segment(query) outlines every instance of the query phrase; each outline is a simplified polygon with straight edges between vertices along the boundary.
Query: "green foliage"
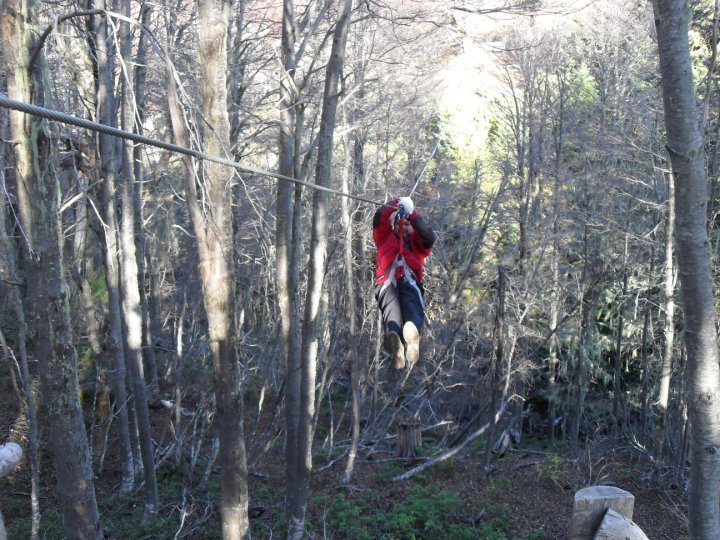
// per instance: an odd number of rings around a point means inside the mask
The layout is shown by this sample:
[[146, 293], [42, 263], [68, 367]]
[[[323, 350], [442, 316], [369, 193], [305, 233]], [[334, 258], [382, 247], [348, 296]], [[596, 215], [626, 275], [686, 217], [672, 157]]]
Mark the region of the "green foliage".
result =
[[505, 533], [494, 528], [489, 524], [485, 524], [480, 528], [479, 535], [480, 540], [507, 540], [507, 537]]
[[391, 509], [387, 510], [373, 506], [377, 499], [369, 493], [363, 493], [361, 497], [351, 497], [344, 493], [339, 496], [318, 496], [313, 499], [313, 506], [321, 510], [325, 530], [333, 536], [340, 535], [344, 538], [363, 540], [380, 539], [391, 540], [402, 539], [413, 540], [423, 538], [440, 538], [445, 537], [461, 540], [478, 538], [478, 530], [467, 525], [453, 522], [454, 509], [461, 506], [461, 502], [456, 495], [432, 486], [414, 486]]
[[[40, 538], [57, 539], [65, 538], [62, 515], [56, 510], [51, 508], [43, 512], [40, 527]], [[28, 536], [30, 529], [30, 521], [29, 517], [27, 521], [28, 531]], [[10, 538], [14, 536], [8, 530], [8, 537]]]
[[101, 267], [94, 271], [88, 273], [87, 280], [93, 297], [100, 301], [103, 306], [107, 306], [109, 303], [109, 297], [105, 277], [104, 268]]
[[448, 523], [448, 517], [452, 516], [454, 508], [460, 505], [456, 495], [443, 490], [437, 490], [433, 487], [414, 486], [410, 491], [404, 505], [396, 509], [395, 520], [403, 538], [434, 538], [447, 537], [461, 539], [466, 538], [470, 539], [476, 537], [476, 530], [464, 525]]
[[486, 441], [485, 437], [478, 437], [470, 443], [469, 448], [472, 453], [477, 453], [481, 454], [485, 452], [485, 445]]
[[546, 536], [545, 530], [543, 528], [539, 528], [528, 532], [525, 537], [525, 540], [543, 540]]
[[[144, 525], [140, 523], [142, 518], [143, 506], [138, 500], [137, 494], [124, 494], [111, 496], [100, 501], [102, 512], [102, 523], [108, 538], [151, 538], [157, 540], [173, 538], [178, 528], [179, 519], [176, 513], [161, 514], [152, 522]], [[55, 508], [47, 508], [43, 510], [40, 528], [40, 537], [49, 540], [59, 540], [66, 537], [62, 516]], [[8, 538], [28, 538], [30, 533], [31, 521], [30, 517], [18, 517], [8, 521], [7, 526]], [[207, 522], [192, 537], [202, 540], [209, 540], [220, 536], [219, 527]], [[13, 515], [11, 509], [4, 507], [5, 515]], [[196, 505], [198, 511], [203, 503]], [[188, 523], [192, 523], [191, 518]]]
[[488, 491], [491, 493], [508, 491], [511, 487], [512, 483], [508, 477], [504, 475], [498, 477], [491, 480], [488, 486]]
[[273, 489], [268, 485], [263, 483], [253, 486], [251, 494], [254, 503], [271, 506], [281, 503], [283, 492]]
[[403, 471], [402, 467], [399, 462], [393, 460], [383, 462], [382, 469], [375, 474], [376, 480], [381, 481], [388, 481], [399, 474], [401, 474]]
[[613, 475], [617, 481], [622, 481], [627, 480], [633, 477], [633, 472], [630, 468], [626, 467], [620, 467], [614, 471]]
[[579, 63], [570, 73], [571, 83], [575, 90], [572, 94], [574, 101], [573, 105], [590, 105], [596, 103], [599, 98], [599, 90], [595, 79], [590, 71], [588, 65], [584, 63]]
[[501, 505], [491, 506], [489, 514], [490, 516], [490, 524], [494, 529], [505, 531], [511, 526], [511, 514], [512, 512], [510, 508], [506, 503]]
[[78, 378], [81, 381], [87, 380], [91, 376], [94, 371], [95, 365], [93, 353], [92, 349], [88, 346], [85, 346], [78, 348], [77, 361]]
[[562, 488], [569, 480], [571, 471], [569, 470], [567, 461], [559, 455], [552, 455], [546, 457], [540, 465], [539, 467], [541, 477], [552, 482]]
[[455, 467], [456, 463], [453, 458], [449, 458], [444, 460], [437, 464], [436, 468], [439, 473], [446, 473], [452, 471]]
[[141, 524], [143, 512], [143, 505], [138, 499], [137, 494], [118, 494], [100, 502], [104, 508], [103, 515], [103, 524], [108, 535], [112, 538], [172, 538], [172, 531], [178, 528], [178, 516], [173, 513], [161, 514], [151, 522], [147, 524]]
[[320, 508], [324, 509], [323, 514], [329, 528], [334, 531], [343, 531], [349, 538], [366, 539], [370, 540], [374, 537], [370, 534], [368, 525], [363, 517], [365, 513], [360, 505], [349, 501], [344, 497], [337, 497], [321, 496], [315, 498], [313, 504]]
[[8, 298], [0, 304], [0, 323], [5, 338], [9, 347], [13, 347], [17, 341], [17, 339], [19, 328], [18, 319], [16, 316], [15, 310]]
[[531, 436], [525, 435], [522, 439], [522, 447], [525, 448], [539, 450], [546, 450], [551, 447], [551, 440], [547, 437]]

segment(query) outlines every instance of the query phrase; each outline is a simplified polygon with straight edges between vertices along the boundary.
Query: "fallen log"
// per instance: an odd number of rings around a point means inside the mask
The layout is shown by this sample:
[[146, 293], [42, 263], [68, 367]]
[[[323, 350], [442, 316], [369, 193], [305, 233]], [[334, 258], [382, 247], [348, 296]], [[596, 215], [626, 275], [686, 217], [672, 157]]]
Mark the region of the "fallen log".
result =
[[[472, 441], [484, 433], [492, 424], [488, 422], [471, 434], [459, 445], [431, 459], [426, 462], [392, 478], [393, 481], [399, 481], [406, 480], [419, 473], [431, 467], [452, 457], [458, 453]], [[497, 422], [504, 412], [507, 403], [504, 400], [495, 415], [495, 422]]]

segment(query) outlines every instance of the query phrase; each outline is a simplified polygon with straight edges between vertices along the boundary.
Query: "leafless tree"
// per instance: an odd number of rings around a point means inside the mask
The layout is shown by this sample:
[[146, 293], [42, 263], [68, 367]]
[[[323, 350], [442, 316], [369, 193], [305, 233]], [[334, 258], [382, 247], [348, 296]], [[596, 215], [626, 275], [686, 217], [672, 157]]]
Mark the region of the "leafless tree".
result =
[[704, 167], [703, 139], [699, 130], [688, 35], [690, 11], [686, 3], [678, 0], [658, 0], [654, 2], [667, 136], [667, 146], [676, 186], [675, 216], [679, 274], [684, 312], [684, 334], [687, 353], [687, 386], [689, 415], [692, 426], [692, 465], [689, 490], [689, 520], [691, 537], [698, 539], [711, 539], [720, 535], [720, 515], [717, 510], [720, 503], [720, 463], [715, 457], [720, 441], [720, 367], [717, 354], [714, 297], [707, 247], [707, 178]]

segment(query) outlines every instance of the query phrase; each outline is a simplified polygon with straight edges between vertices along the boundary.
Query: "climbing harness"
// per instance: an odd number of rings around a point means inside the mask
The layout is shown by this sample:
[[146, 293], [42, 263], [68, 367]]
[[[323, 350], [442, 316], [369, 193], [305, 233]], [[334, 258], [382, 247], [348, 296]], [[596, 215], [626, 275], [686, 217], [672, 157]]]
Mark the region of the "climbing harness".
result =
[[382, 207], [384, 204], [356, 195], [343, 192], [262, 169], [242, 165], [230, 159], [212, 155], [178, 145], [155, 139], [77, 117], [31, 104], [11, 99], [0, 93], [0, 107], [11, 109], [61, 123], [73, 125], [77, 127], [165, 149], [170, 151], [188, 155], [197, 159], [214, 162], [228, 166], [244, 172], [265, 176], [327, 192]]
[[389, 269], [382, 274], [376, 281], [376, 284], [379, 284], [380, 280], [385, 279], [378, 293], [378, 296], [382, 295], [386, 288], [391, 284], [397, 287], [396, 269], [402, 268], [402, 274], [400, 278], [413, 288], [417, 294], [418, 298], [423, 309], [424, 309], [424, 300], [422, 292], [415, 278], [415, 272], [407, 264], [404, 257], [404, 217], [399, 213], [398, 222], [400, 229], [400, 236], [399, 251]]

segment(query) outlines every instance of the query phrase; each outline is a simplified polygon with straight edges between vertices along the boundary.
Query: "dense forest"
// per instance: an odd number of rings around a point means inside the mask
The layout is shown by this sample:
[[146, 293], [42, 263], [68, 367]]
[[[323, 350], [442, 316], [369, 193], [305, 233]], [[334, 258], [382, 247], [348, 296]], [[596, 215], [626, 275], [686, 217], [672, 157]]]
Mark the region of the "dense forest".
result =
[[[718, 2], [603, 0], [307, 0], [87, 1], [0, 0], [0, 350], [0, 538], [224, 538], [565, 538], [575, 490], [608, 483], [635, 491], [639, 523], [650, 538], [720, 539], [720, 381], [714, 289], [720, 232]], [[438, 236], [424, 270], [425, 317], [418, 363], [396, 370], [383, 347], [383, 330], [374, 293], [373, 215], [382, 204], [408, 195]]]

